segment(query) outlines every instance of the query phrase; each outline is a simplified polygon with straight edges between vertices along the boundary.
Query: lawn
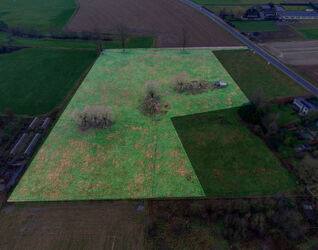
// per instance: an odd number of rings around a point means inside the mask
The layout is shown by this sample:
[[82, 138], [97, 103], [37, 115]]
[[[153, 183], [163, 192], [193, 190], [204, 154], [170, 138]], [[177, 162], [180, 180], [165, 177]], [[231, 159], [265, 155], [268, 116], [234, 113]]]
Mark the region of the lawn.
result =
[[44, 49], [22, 49], [12, 53], [0, 55], [0, 90], [1, 94], [0, 105], [0, 114], [7, 108], [11, 109], [15, 114], [26, 115], [41, 115], [49, 112], [61, 104], [70, 91], [75, 85], [83, 74], [94, 61], [97, 56], [97, 52], [93, 50], [66, 50]]
[[315, 29], [297, 29], [298, 33], [299, 32], [308, 39], [311, 40], [318, 40], [318, 30], [317, 28]]
[[46, 31], [51, 28], [55, 28], [62, 29], [66, 24], [77, 8], [75, 0], [53, 0], [49, 1], [33, 0], [0, 0], [0, 20], [6, 22], [10, 26], [28, 27], [40, 29]]
[[229, 50], [225, 51], [214, 51], [214, 53], [232, 77], [235, 80], [247, 97], [251, 97], [254, 91], [258, 89], [263, 89], [267, 100], [290, 97], [309, 94], [308, 92], [302, 88], [296, 83], [277, 69], [271, 65], [267, 64], [267, 62], [257, 55], [248, 50]]
[[232, 23], [234, 24], [236, 28], [242, 32], [255, 32], [274, 31], [278, 31], [279, 29], [277, 25], [276, 26], [275, 21], [233, 21]]
[[239, 122], [237, 112], [237, 107], [232, 109], [220, 110], [206, 113], [174, 118], [173, 122], [180, 138], [194, 169], [207, 196], [233, 196], [274, 194], [278, 192], [292, 191], [296, 184], [294, 179], [285, 169], [280, 166], [278, 161], [264, 143]]
[[[192, 50], [183, 52], [179, 50], [149, 49], [151, 50], [129, 50], [125, 52], [118, 50], [107, 50], [104, 55], [100, 57], [76, 93], [9, 199], [13, 201], [36, 200], [73, 200], [131, 198], [178, 197], [199, 197], [205, 194], [177, 135], [170, 118], [173, 117], [238, 106], [248, 102], [246, 97], [210, 50]], [[74, 114], [77, 110], [81, 110], [87, 105], [104, 105], [111, 106], [114, 112], [116, 121], [110, 130], [95, 130], [91, 129], [84, 132], [77, 127], [74, 121]], [[175, 75], [184, 71], [188, 72], [189, 79], [203, 79], [213, 81], [224, 80], [229, 84], [226, 88], [211, 90], [205, 93], [194, 95], [178, 94], [172, 87], [172, 82]], [[160, 83], [159, 90], [163, 104], [168, 104], [168, 113], [162, 115], [155, 120], [148, 116], [143, 115], [138, 108], [143, 95], [143, 86], [147, 80], [154, 80]]]
[[[12, 38], [13, 40], [12, 45], [20, 47], [32, 47], [45, 48], [49, 47], [60, 48], [90, 48], [95, 49], [97, 46], [97, 41], [91, 40], [69, 39], [64, 39], [42, 38], [43, 39], [35, 38], [25, 38], [13, 36]], [[148, 48], [153, 47], [154, 43], [154, 37], [146, 36], [128, 36], [127, 41], [126, 48]], [[116, 35], [112, 35], [113, 41], [107, 41], [103, 42], [104, 49], [115, 48], [121, 48], [121, 44], [118, 37]], [[7, 38], [5, 33], [0, 32], [0, 43], [5, 44], [7, 43]]]
[[279, 114], [280, 118], [279, 119], [279, 124], [277, 125], [281, 126], [294, 122], [301, 120], [298, 114], [292, 107], [290, 104], [280, 105], [274, 104], [269, 107], [269, 113], [272, 113]]

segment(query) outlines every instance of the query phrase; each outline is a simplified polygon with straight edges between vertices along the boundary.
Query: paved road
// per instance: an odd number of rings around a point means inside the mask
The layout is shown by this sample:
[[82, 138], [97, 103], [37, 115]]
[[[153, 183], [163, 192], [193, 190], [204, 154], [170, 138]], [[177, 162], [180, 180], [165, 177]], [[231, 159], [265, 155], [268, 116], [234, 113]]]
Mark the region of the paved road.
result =
[[230, 33], [244, 44], [261, 56], [266, 60], [299, 84], [301, 86], [313, 94], [318, 97], [318, 89], [308, 81], [286, 66], [277, 59], [255, 44], [248, 39], [226, 23], [220, 18], [214, 14], [198, 5], [188, 0], [179, 0], [182, 2], [196, 9], [214, 21]]

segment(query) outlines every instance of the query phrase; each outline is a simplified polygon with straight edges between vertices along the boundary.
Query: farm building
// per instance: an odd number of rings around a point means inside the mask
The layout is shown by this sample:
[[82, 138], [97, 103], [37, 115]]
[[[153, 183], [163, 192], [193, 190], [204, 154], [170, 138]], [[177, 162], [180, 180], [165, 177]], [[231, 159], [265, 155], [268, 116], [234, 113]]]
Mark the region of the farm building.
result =
[[304, 115], [304, 116], [313, 111], [318, 111], [318, 107], [314, 104], [308, 101], [301, 97], [298, 97], [293, 100], [293, 108], [302, 115]]
[[318, 12], [316, 11], [279, 11], [278, 13], [277, 11], [277, 15], [280, 20], [285, 20], [302, 19], [318, 19]]

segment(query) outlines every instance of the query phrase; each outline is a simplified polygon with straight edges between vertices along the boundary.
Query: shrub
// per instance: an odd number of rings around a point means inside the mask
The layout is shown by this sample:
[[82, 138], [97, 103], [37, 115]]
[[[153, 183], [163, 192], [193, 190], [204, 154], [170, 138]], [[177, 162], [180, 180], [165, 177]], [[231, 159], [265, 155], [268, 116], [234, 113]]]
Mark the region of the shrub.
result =
[[145, 97], [142, 101], [140, 108], [142, 113], [146, 114], [147, 115], [152, 115], [159, 114], [161, 111], [162, 106], [161, 101], [160, 95], [158, 93], [159, 85], [156, 81], [149, 80], [144, 84], [143, 89]]
[[77, 113], [75, 119], [76, 124], [81, 128], [85, 129], [90, 128], [96, 128], [101, 129], [110, 128], [112, 124], [113, 124], [115, 120], [114, 118], [114, 114], [111, 107], [107, 106], [91, 106], [87, 105], [82, 112]]
[[179, 73], [174, 76], [174, 80], [173, 82], [174, 88], [177, 92], [182, 93], [186, 90], [187, 80], [188, 79], [187, 72], [184, 71]]

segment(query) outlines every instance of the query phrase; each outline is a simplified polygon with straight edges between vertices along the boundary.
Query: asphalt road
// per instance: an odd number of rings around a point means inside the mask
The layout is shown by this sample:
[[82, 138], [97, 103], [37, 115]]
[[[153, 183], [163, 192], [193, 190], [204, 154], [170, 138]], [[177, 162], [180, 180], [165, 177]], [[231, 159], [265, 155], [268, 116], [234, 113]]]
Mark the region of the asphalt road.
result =
[[179, 0], [182, 2], [198, 10], [203, 14], [207, 16], [230, 33], [248, 47], [264, 58], [268, 62], [273, 65], [292, 79], [305, 89], [313, 94], [318, 97], [318, 89], [308, 81], [299, 75], [291, 69], [285, 65], [277, 59], [255, 44], [244, 36], [229, 25], [216, 15], [196, 4], [188, 0]]

